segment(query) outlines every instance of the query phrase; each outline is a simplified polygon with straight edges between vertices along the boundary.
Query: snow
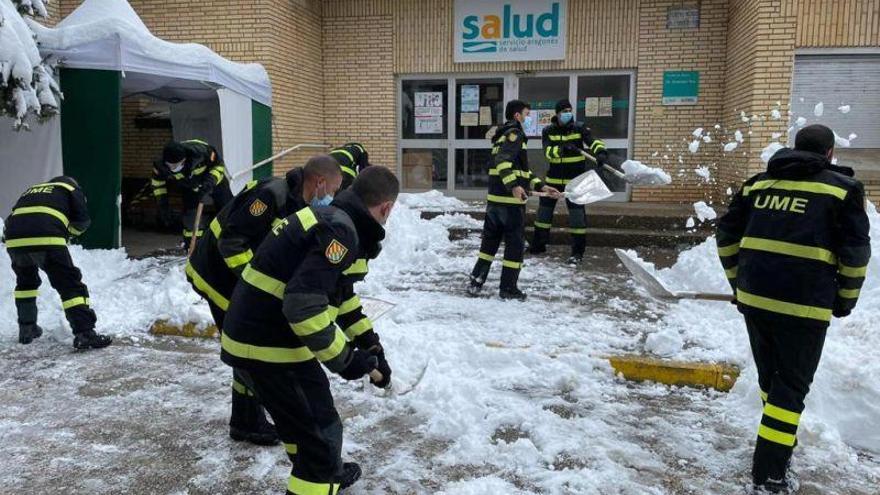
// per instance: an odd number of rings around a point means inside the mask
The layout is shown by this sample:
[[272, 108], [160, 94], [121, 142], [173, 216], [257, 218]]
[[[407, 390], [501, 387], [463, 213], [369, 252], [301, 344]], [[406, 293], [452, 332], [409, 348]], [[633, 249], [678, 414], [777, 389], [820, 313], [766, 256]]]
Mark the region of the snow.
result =
[[834, 133], [835, 141], [835, 145], [838, 147], [849, 148], [851, 145], [850, 139], [847, 139], [842, 137], [835, 132]]
[[695, 174], [707, 181], [711, 180], [711, 172], [708, 166], [700, 166], [694, 170]]
[[769, 144], [763, 149], [761, 154], [761, 158], [764, 163], [768, 163], [774, 154], [785, 146], [783, 144], [774, 141]]
[[723, 148], [724, 152], [730, 152], [734, 150], [738, 147], [739, 143], [735, 141], [731, 141], [733, 142], [726, 143]]
[[422, 193], [403, 193], [399, 195], [398, 201], [398, 205], [414, 208], [430, 210], [449, 211], [460, 211], [471, 208], [472, 206], [455, 197], [444, 195], [441, 191], [435, 190]]
[[734, 138], [737, 143], [743, 143], [744, 139], [743, 134], [740, 130], [736, 130], [734, 134]]
[[669, 357], [673, 356], [681, 351], [684, 345], [684, 341], [678, 331], [672, 328], [665, 328], [656, 332], [649, 334], [646, 340], [645, 349], [654, 354], [663, 357]]
[[702, 137], [703, 142], [706, 143], [711, 143], [712, 141], [712, 137], [708, 133]]
[[858, 137], [857, 134], [853, 133], [850, 133], [847, 139], [850, 141], [854, 140]]
[[701, 127], [697, 128], [692, 132], [692, 134], [695, 138], [699, 138], [702, 136], [703, 132], [704, 129]]
[[644, 181], [650, 180], [651, 184], [670, 184], [672, 180], [670, 175], [660, 168], [646, 165], [639, 161], [633, 160], [627, 160], [620, 165], [628, 180], [633, 182], [640, 183]]
[[771, 134], [771, 138], [774, 140], [777, 140], [784, 134], [780, 132], [775, 132]]
[[801, 116], [796, 119], [796, 124], [798, 128], [803, 127], [807, 124], [807, 120], [805, 117]]
[[782, 115], [779, 109], [772, 109], [771, 112], [771, 118], [775, 120], [778, 120], [782, 118]]
[[707, 220], [713, 220], [717, 218], [717, 214], [715, 210], [711, 207], [707, 205], [705, 201], [698, 201], [693, 204], [694, 209], [699, 220], [699, 221], [703, 222]]
[[692, 217], [688, 217], [688, 218], [686, 221], [685, 227], [689, 229], [695, 227], [696, 223], [695, 224], [695, 219]]
[[697, 153], [699, 149], [701, 141], [699, 139], [695, 139], [689, 143], [688, 148], [691, 154], [692, 153]]
[[740, 114], [741, 120], [743, 123], [747, 123], [751, 120], [749, 118], [744, 111], [741, 111]]
[[813, 112], [816, 117], [821, 117], [824, 113], [824, 106], [823, 102], [818, 102], [814, 107]]
[[846, 114], [850, 112], [851, 110], [851, 106], [849, 105], [843, 105], [839, 107], [838, 108], [838, 109], [841, 113]]

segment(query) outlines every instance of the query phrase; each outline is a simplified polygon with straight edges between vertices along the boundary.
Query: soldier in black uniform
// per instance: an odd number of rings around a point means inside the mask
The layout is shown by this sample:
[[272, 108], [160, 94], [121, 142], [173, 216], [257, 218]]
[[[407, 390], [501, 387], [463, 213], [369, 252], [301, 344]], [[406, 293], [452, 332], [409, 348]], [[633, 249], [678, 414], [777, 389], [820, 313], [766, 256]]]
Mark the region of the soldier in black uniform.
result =
[[351, 142], [330, 151], [330, 155], [338, 161], [343, 173], [343, 181], [341, 189], [347, 189], [352, 183], [357, 176], [359, 172], [363, 171], [366, 167], [370, 166], [368, 153], [363, 145], [355, 142]]
[[[588, 162], [582, 152], [587, 152], [594, 156], [599, 167], [605, 162], [608, 156], [604, 142], [593, 137], [590, 129], [581, 123], [575, 122], [571, 103], [565, 98], [556, 103], [555, 109], [556, 113], [550, 126], [544, 128], [542, 135], [542, 142], [549, 168], [544, 182], [561, 190], [574, 178], [594, 167], [592, 162]], [[576, 265], [582, 261], [586, 243], [586, 228], [585, 207], [566, 200], [569, 217], [569, 233], [571, 240], [571, 253], [568, 262]], [[541, 197], [539, 203], [539, 207], [535, 223], [533, 240], [530, 246], [530, 253], [537, 254], [546, 252], [546, 247], [552, 226], [553, 214], [558, 199], [551, 197]]]
[[83, 192], [75, 180], [66, 176], [59, 176], [46, 183], [37, 184], [26, 190], [15, 205], [5, 224], [4, 235], [6, 245], [17, 281], [14, 295], [18, 316], [20, 344], [28, 344], [43, 334], [37, 323], [37, 305], [36, 300], [41, 282], [39, 274], [40, 268], [46, 273], [52, 286], [60, 294], [65, 315], [75, 335], [73, 344], [76, 349], [101, 348], [111, 344], [111, 338], [94, 332], [96, 317], [90, 306], [88, 288], [81, 282], [81, 272], [73, 263], [66, 245], [71, 235], [79, 236], [88, 228], [90, 221]]
[[844, 318], [854, 309], [865, 277], [870, 254], [869, 224], [866, 213], [863, 185], [853, 177], [853, 169], [831, 165], [835, 138], [833, 132], [825, 126], [811, 125], [798, 132], [794, 149], [783, 148], [771, 158], [766, 171], [749, 179], [735, 196], [717, 228], [718, 251], [727, 276], [735, 292], [737, 306], [744, 316], [757, 369], [761, 396], [764, 406], [754, 454], [752, 474], [755, 487], [772, 492], [786, 491], [790, 486], [788, 469], [806, 396], [819, 362], [828, 326], [832, 317]]
[[[252, 390], [272, 417], [293, 465], [287, 491], [297, 495], [332, 494], [352, 484], [360, 475], [359, 465], [341, 462], [342, 424], [334, 405], [327, 377], [320, 364], [347, 380], [356, 380], [370, 373], [375, 386], [384, 387], [390, 382], [391, 371], [376, 333], [362, 324], [342, 330], [340, 316], [361, 312], [346, 273], [359, 272], [360, 261], [377, 255], [385, 232], [382, 226], [390, 214], [399, 190], [399, 183], [394, 175], [385, 167], [370, 167], [358, 176], [350, 189], [339, 193], [330, 208], [303, 208], [274, 227], [244, 271], [231, 299], [222, 334], [222, 361], [238, 370], [247, 387]], [[381, 376], [371, 374], [375, 370], [381, 371]]]
[[525, 207], [528, 196], [526, 191], [530, 189], [547, 192], [559, 198], [558, 190], [546, 185], [529, 170], [527, 152], [527, 138], [522, 127], [522, 122], [528, 115], [530, 108], [527, 103], [517, 100], [508, 102], [505, 111], [506, 123], [497, 129], [491, 140], [493, 160], [489, 173], [489, 179], [486, 214], [478, 259], [471, 274], [468, 293], [473, 296], [478, 295], [487, 278], [493, 260], [503, 239], [505, 247], [500, 285], [500, 298], [524, 300], [527, 296], [516, 286], [522, 265], [525, 240]]
[[217, 211], [223, 208], [232, 198], [229, 182], [225, 176], [225, 167], [217, 150], [206, 142], [198, 140], [190, 140], [181, 142], [170, 142], [163, 149], [162, 158], [154, 163], [153, 173], [151, 183], [154, 195], [159, 205], [159, 222], [168, 226], [172, 221], [168, 199], [168, 181], [176, 183], [182, 192], [183, 206], [184, 211], [181, 219], [183, 226], [182, 234], [184, 246], [188, 244], [195, 229], [197, 238], [203, 236], [203, 227], [208, 221], [203, 216], [198, 227], [194, 227], [196, 210], [199, 202], [208, 204], [212, 203]]
[[[223, 329], [225, 316], [233, 290], [240, 275], [267, 234], [286, 217], [310, 204], [315, 207], [328, 206], [333, 196], [340, 186], [342, 176], [337, 162], [325, 154], [310, 159], [305, 166], [289, 171], [285, 178], [268, 178], [248, 183], [244, 190], [222, 209], [211, 222], [207, 233], [199, 241], [185, 269], [189, 282], [198, 293], [206, 299], [217, 327]], [[274, 427], [267, 421], [262, 407], [233, 369], [232, 392], [232, 410], [230, 420], [230, 437], [238, 441], [246, 441], [260, 445], [277, 445], [278, 438]]]

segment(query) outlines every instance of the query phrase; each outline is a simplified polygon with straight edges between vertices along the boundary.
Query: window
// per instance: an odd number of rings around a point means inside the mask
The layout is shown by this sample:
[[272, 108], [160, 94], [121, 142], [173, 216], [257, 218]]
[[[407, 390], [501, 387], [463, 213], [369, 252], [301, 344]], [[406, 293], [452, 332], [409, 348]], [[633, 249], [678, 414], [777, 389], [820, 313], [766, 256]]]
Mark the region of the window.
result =
[[448, 84], [445, 80], [411, 80], [403, 81], [401, 95], [402, 128], [401, 133], [403, 139], [446, 139], [448, 134], [447, 126], [448, 104]]
[[490, 79], [456, 79], [456, 86], [457, 101], [456, 106], [456, 139], [467, 139], [486, 140], [486, 134], [492, 126], [496, 126], [504, 122], [504, 78], [492, 78]]
[[577, 80], [577, 119], [584, 121], [593, 132], [594, 136], [604, 140], [611, 139], [627, 139], [629, 134], [630, 108], [630, 75], [604, 75], [602, 76], [580, 76]]
[[448, 178], [447, 169], [447, 149], [435, 149], [409, 148], [402, 150], [402, 179], [404, 189], [427, 190], [432, 189], [445, 190]]

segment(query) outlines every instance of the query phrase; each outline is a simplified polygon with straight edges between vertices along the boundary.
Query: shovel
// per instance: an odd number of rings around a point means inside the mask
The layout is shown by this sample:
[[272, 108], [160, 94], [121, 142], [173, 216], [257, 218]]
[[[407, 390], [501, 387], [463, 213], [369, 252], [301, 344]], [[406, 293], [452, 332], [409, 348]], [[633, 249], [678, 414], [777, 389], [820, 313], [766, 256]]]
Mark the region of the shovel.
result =
[[662, 282], [644, 268], [638, 261], [631, 257], [624, 251], [620, 249], [614, 249], [615, 253], [622, 263], [630, 272], [639, 284], [643, 286], [652, 297], [662, 300], [680, 300], [684, 299], [732, 302], [735, 298], [730, 294], [691, 292], [687, 291], [673, 292], [665, 287]]
[[[644, 173], [633, 176], [624, 173], [607, 164], [602, 164], [603, 169], [613, 174], [618, 178], [635, 186], [656, 186], [669, 185], [664, 178], [659, 176], [655, 173]], [[598, 165], [597, 159], [590, 154], [583, 150], [579, 150], [587, 159]]]
[[[604, 200], [614, 195], [613, 194], [594, 170], [590, 170], [574, 178], [567, 184], [563, 193], [566, 199], [575, 204], [584, 205]], [[537, 192], [533, 192], [532, 195], [542, 197], [551, 197], [551, 193]]]

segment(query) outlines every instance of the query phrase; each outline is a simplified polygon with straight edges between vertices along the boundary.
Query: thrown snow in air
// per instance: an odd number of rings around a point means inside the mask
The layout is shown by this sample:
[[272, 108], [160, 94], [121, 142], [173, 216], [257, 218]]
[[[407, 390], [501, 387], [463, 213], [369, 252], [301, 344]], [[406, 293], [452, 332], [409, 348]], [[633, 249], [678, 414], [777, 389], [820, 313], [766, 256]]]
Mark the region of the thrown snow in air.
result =
[[711, 172], [708, 166], [701, 166], [693, 170], [695, 173], [706, 181], [709, 181], [711, 178]]
[[672, 180], [670, 175], [660, 168], [648, 166], [637, 160], [627, 160], [621, 164], [621, 168], [624, 172], [628, 180], [641, 184], [646, 184], [648, 183], [656, 185], [665, 184], [670, 184]]
[[704, 201], [698, 201], [693, 204], [694, 209], [698, 219], [702, 222], [709, 220], [713, 220], [717, 218], [717, 214], [715, 210], [711, 207]]
[[726, 143], [723, 148], [724, 153], [725, 152], [730, 152], [734, 150], [738, 147], [739, 143], [735, 141], [731, 141], [733, 142]]
[[849, 105], [843, 105], [839, 107], [838, 108], [838, 109], [841, 113], [846, 114], [850, 112], [851, 110], [851, 106]]
[[743, 143], [744, 139], [743, 134], [740, 130], [736, 130], [734, 134], [734, 138], [737, 143]]
[[697, 153], [699, 149], [701, 141], [699, 139], [695, 139], [689, 143], [688, 148], [691, 154], [692, 153]]
[[824, 113], [824, 106], [823, 102], [818, 102], [814, 107], [813, 112], [816, 117], [821, 117]]

